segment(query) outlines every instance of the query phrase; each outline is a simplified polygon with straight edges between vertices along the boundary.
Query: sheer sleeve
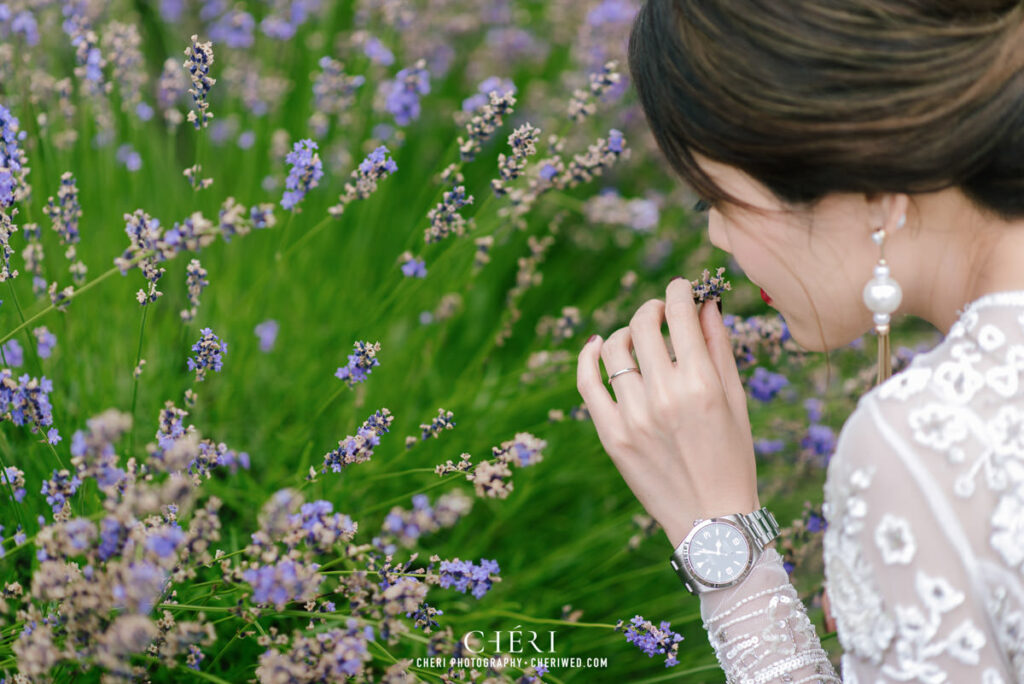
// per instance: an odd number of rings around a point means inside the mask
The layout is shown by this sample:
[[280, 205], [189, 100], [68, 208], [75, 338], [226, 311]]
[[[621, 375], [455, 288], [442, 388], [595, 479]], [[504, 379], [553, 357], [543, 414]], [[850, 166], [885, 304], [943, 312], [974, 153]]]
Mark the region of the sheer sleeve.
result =
[[701, 613], [710, 643], [730, 684], [743, 684], [840, 682], [799, 597], [783, 565], [783, 559], [774, 547], [769, 546], [764, 551], [746, 578], [734, 587], [700, 594]]
[[[975, 469], [949, 468], [929, 461], [921, 442], [930, 440], [947, 454], [960, 431], [968, 432], [969, 413], [936, 404], [903, 405], [880, 399], [899, 391], [900, 383], [914, 382], [913, 372], [881, 393], [865, 395], [842, 429], [827, 474], [825, 488], [825, 585], [843, 652], [839, 679], [774, 548], [767, 548], [745, 580], [734, 587], [701, 595], [701, 612], [711, 645], [730, 684], [837, 682], [848, 684], [882, 684], [893, 682], [1009, 684], [1024, 683], [1024, 615], [1020, 577], [1024, 562], [1024, 479], [1000, 478], [994, 468], [985, 478], [1006, 485], [995, 490], [966, 485], [985, 468], [982, 448], [975, 445]], [[970, 463], [968, 441], [963, 439], [950, 458], [958, 464]]]
[[1020, 586], [1004, 564], [986, 561], [987, 528], [995, 499], [949, 497], [952, 479], [941, 461], [930, 461], [912, 436], [917, 428], [939, 430], [943, 411], [952, 416], [957, 410], [932, 406], [908, 406], [879, 398], [895, 391], [891, 384], [886, 393], [866, 394], [842, 429], [826, 478], [825, 585], [843, 651], [841, 670], [845, 684], [896, 682], [1009, 684], [1022, 681], [1013, 674], [1007, 652], [1005, 627], [994, 616], [998, 595]]
[[[1024, 290], [987, 294], [967, 304], [939, 346], [915, 356], [905, 368], [861, 397], [842, 429], [827, 469], [824, 496], [824, 576], [829, 605], [843, 653], [839, 667], [844, 684], [915, 682], [926, 684], [1024, 684]], [[711, 644], [730, 683], [838, 681], [775, 550], [769, 547], [742, 584], [701, 596], [701, 611]]]

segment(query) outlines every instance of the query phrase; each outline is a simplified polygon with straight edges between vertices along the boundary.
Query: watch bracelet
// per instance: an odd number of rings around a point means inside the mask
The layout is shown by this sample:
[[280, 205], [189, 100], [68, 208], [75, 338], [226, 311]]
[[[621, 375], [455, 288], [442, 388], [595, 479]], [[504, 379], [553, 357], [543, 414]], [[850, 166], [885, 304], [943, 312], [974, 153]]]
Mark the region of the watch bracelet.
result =
[[747, 530], [759, 545], [761, 550], [777, 536], [780, 532], [780, 528], [774, 516], [766, 507], [762, 507], [752, 512], [738, 516], [743, 523]]

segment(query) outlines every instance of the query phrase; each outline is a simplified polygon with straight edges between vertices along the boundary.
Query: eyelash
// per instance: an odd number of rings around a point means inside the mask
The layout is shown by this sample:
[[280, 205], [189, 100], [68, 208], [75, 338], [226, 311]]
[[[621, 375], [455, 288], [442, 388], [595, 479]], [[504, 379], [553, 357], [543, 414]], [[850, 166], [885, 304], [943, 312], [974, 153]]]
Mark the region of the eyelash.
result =
[[710, 210], [713, 206], [712, 203], [704, 199], [700, 199], [693, 207], [693, 211], [698, 212], [702, 212]]

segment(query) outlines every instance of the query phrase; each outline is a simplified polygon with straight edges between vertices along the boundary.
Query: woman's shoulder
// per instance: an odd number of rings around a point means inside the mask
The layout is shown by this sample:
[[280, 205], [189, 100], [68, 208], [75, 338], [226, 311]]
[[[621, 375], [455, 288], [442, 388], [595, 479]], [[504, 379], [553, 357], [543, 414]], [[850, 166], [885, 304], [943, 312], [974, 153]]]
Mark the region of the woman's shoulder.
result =
[[[1024, 380], [1024, 300], [1021, 305], [969, 308], [938, 346], [914, 357], [906, 368], [862, 396], [840, 432], [825, 480], [825, 566], [841, 641], [852, 668], [885, 662], [891, 673], [908, 674], [893, 653], [907, 653], [921, 633], [914, 633], [900, 616], [932, 615], [940, 635], [971, 633], [979, 650], [997, 649], [1007, 671], [1024, 677], [1024, 647], [1019, 637], [1024, 611]], [[968, 681], [952, 675], [963, 664], [947, 660], [928, 664], [951, 676], [945, 681]]]
[[[988, 424], [996, 415], [1019, 414], [1024, 408], [1024, 292], [993, 293], [974, 301], [962, 312], [945, 337], [932, 349], [915, 355], [904, 369], [866, 393], [858, 400], [856, 410], [864, 410], [866, 404], [872, 404], [892, 419], [893, 426], [920, 424], [923, 416], [938, 412], [944, 416], [974, 417]], [[926, 441], [932, 438], [928, 435], [921, 434]]]

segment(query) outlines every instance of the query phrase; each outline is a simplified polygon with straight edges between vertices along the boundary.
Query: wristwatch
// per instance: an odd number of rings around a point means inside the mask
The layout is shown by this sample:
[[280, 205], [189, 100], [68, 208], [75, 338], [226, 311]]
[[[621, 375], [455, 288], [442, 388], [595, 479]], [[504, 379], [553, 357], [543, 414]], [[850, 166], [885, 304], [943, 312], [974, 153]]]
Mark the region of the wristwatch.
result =
[[708, 519], [696, 519], [692, 529], [671, 555], [670, 563], [690, 593], [695, 595], [735, 585], [745, 578], [767, 545], [779, 535], [779, 526], [774, 516], [765, 506], [750, 513], [740, 514], [729, 514]]

